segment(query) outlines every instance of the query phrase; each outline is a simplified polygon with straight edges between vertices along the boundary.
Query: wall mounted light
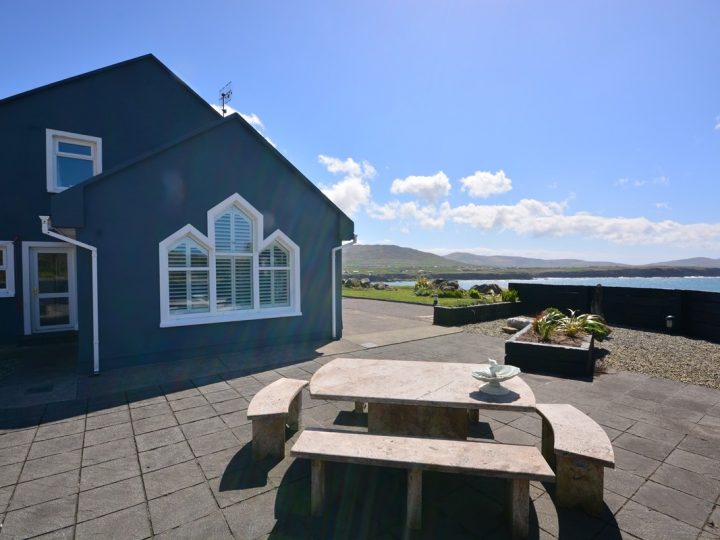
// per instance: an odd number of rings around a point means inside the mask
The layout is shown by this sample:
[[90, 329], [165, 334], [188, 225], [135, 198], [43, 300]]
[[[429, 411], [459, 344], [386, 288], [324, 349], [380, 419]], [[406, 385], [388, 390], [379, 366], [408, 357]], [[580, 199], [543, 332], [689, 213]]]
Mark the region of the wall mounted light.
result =
[[665, 317], [666, 328], [668, 332], [672, 332], [674, 328], [675, 324], [675, 318], [673, 315], [669, 315]]

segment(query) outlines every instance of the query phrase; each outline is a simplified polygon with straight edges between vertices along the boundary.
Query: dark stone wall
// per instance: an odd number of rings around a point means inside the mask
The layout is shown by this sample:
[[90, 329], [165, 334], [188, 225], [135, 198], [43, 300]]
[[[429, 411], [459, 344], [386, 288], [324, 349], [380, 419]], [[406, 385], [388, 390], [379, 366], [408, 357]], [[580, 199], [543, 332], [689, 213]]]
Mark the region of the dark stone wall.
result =
[[512, 317], [524, 311], [524, 306], [519, 302], [487, 304], [483, 304], [465, 307], [451, 307], [435, 306], [434, 311], [433, 324], [444, 326], [455, 326]]

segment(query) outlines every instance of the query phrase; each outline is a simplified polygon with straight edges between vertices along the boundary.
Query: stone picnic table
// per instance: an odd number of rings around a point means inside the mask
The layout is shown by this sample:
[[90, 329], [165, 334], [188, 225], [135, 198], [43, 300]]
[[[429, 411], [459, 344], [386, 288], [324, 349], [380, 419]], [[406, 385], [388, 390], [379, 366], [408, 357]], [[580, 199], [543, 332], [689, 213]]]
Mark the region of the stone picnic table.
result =
[[318, 399], [363, 402], [368, 403], [368, 432], [378, 434], [432, 437], [464, 440], [468, 435], [468, 412], [473, 417], [479, 409], [507, 410], [521, 412], [535, 412], [535, 397], [529, 386], [518, 376], [502, 383], [511, 392], [499, 396], [482, 392], [483, 383], [473, 378], [471, 373], [482, 364], [347, 358], [337, 358], [319, 369], [312, 377], [309, 390], [311, 397]]

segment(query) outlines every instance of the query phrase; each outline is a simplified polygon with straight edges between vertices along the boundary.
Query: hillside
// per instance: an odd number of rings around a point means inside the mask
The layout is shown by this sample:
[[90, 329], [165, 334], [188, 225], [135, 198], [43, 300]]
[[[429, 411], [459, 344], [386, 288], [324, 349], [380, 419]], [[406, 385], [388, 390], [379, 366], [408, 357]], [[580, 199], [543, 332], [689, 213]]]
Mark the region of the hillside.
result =
[[493, 268], [575, 268], [598, 267], [616, 267], [629, 266], [618, 263], [603, 261], [588, 261], [577, 259], [548, 259], [532, 258], [516, 256], [493, 256], [479, 255], [463, 252], [454, 252], [443, 257], [446, 259], [472, 265]]
[[705, 268], [720, 268], [720, 258], [715, 259], [704, 257], [696, 257], [692, 258], [654, 263], [647, 265], [643, 265], [646, 267], [682, 267]]
[[392, 280], [413, 278], [420, 274], [438, 277], [452, 277], [456, 279], [530, 279], [534, 277], [668, 277], [690, 275], [702, 275], [713, 276], [720, 275], [720, 260], [701, 257], [643, 265], [628, 265], [610, 262], [588, 261], [577, 259], [560, 259], [550, 260], [534, 258], [506, 256], [481, 256], [457, 252], [444, 257], [414, 249], [392, 245], [361, 245], [350, 246], [343, 250], [342, 272], [347, 276], [370, 276], [374, 279]]
[[450, 260], [434, 254], [395, 245], [369, 245], [357, 244], [343, 250], [343, 268], [347, 271], [380, 271], [394, 273], [415, 273], [419, 270], [424, 270], [429, 272], [470, 270], [475, 269], [475, 265]]

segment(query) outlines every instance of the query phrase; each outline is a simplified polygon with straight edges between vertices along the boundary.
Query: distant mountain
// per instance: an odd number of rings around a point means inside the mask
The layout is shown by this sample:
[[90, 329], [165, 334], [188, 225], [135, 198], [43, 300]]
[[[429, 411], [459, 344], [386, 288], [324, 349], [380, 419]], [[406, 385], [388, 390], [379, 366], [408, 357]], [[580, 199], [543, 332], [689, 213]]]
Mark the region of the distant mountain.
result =
[[603, 261], [588, 261], [577, 259], [546, 259], [510, 256], [483, 256], [460, 252], [452, 253], [444, 257], [414, 249], [392, 245], [361, 245], [348, 246], [343, 251], [342, 271], [344, 275], [371, 276], [382, 279], [412, 279], [422, 273], [432, 276], [452, 276], [456, 279], [529, 279], [533, 277], [604, 277], [633, 276], [640, 277], [663, 276], [667, 277], [689, 275], [720, 275], [720, 259], [700, 257], [655, 263], [647, 265], [628, 265]]
[[410, 248], [393, 245], [370, 245], [359, 244], [343, 249], [343, 267], [352, 270], [362, 269], [364, 270], [379, 269], [395, 271], [424, 269], [428, 271], [468, 269], [470, 266], [473, 270], [475, 265], [450, 260], [440, 256]]
[[705, 268], [720, 268], [720, 258], [716, 259], [704, 257], [694, 257], [685, 259], [662, 262], [654, 263], [647, 265], [643, 265], [646, 267], [682, 267]]
[[532, 258], [516, 256], [491, 256], [479, 255], [463, 252], [454, 252], [445, 256], [446, 259], [472, 265], [493, 268], [578, 268], [601, 267], [618, 267], [629, 266], [623, 264], [604, 261], [588, 261], [576, 259], [548, 259]]

